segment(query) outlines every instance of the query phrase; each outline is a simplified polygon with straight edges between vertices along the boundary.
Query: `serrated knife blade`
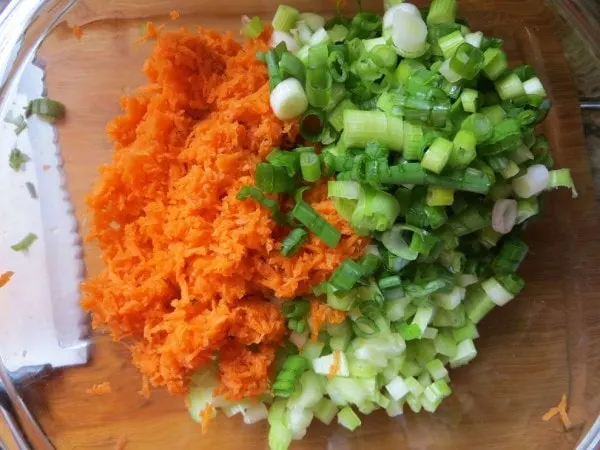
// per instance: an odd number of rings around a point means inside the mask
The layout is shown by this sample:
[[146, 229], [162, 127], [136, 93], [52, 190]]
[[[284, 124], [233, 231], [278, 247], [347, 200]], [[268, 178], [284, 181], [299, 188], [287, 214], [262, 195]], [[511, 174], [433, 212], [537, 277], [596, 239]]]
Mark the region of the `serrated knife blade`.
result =
[[[0, 291], [0, 355], [7, 369], [12, 372], [24, 367], [51, 365], [55, 368], [83, 364], [88, 361], [87, 319], [79, 304], [79, 286], [84, 270], [80, 240], [62, 169], [62, 161], [53, 126], [32, 116], [27, 122], [27, 129], [17, 136], [14, 125], [1, 121], [0, 126], [0, 141], [5, 154], [0, 160], [0, 271], [14, 271], [12, 279]], [[10, 88], [0, 111], [2, 119], [8, 114], [19, 115], [31, 99], [44, 96], [43, 70], [30, 61], [25, 64], [18, 82]], [[16, 146], [31, 158], [24, 170], [16, 172], [8, 165], [8, 152]], [[38, 238], [26, 252], [16, 252], [10, 248], [29, 233], [34, 233]], [[27, 181], [36, 187], [38, 199], [31, 198], [26, 186]]]

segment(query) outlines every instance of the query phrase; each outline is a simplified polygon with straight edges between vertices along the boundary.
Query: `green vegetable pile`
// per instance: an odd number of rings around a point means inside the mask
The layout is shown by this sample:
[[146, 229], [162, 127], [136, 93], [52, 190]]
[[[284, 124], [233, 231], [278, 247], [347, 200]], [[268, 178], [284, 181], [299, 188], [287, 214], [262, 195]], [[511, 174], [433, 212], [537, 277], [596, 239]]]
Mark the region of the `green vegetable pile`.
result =
[[[255, 185], [243, 188], [238, 198], [251, 198], [271, 210], [275, 221], [293, 226], [280, 251], [292, 258], [312, 232], [332, 248], [340, 241], [340, 233], [301, 199], [306, 186], [328, 176], [328, 192], [339, 212], [359, 234], [371, 236], [372, 242], [360, 261], [346, 260], [326, 282], [314, 287], [314, 296], [325, 296], [329, 307], [348, 312], [345, 322], [322, 329], [316, 342], [307, 340], [309, 303], [303, 298], [282, 304], [295, 346], [285, 346], [269, 403], [270, 448], [286, 449], [294, 439], [302, 439], [314, 417], [327, 424], [335, 420], [352, 431], [362, 424], [359, 416], [381, 408], [394, 417], [405, 410], [434, 412], [451, 391], [448, 369], [465, 365], [476, 356], [477, 325], [495, 306], [503, 306], [523, 290], [524, 282], [516, 273], [528, 250], [521, 236], [528, 221], [539, 213], [542, 192], [564, 186], [575, 192], [569, 169], [554, 169], [547, 139], [536, 131], [547, 115], [551, 104], [533, 66], [509, 68], [501, 40], [470, 29], [467, 23], [456, 19], [456, 0], [434, 0], [427, 12], [400, 1], [387, 1], [385, 16], [361, 11], [351, 18], [338, 15], [332, 21], [282, 5], [273, 18], [273, 50], [256, 56], [265, 62], [270, 77], [272, 109], [283, 120], [299, 118], [304, 145], [321, 143], [322, 152], [306, 146], [290, 150], [275, 149], [256, 169]], [[194, 413], [211, 401], [231, 413], [241, 412], [248, 424], [268, 416], [265, 404], [230, 404], [206, 394], [211, 384], [198, 381], [189, 396]], [[286, 214], [267, 193], [285, 193], [295, 200], [295, 208]], [[244, 22], [244, 34], [255, 39], [264, 28], [257, 17]]]

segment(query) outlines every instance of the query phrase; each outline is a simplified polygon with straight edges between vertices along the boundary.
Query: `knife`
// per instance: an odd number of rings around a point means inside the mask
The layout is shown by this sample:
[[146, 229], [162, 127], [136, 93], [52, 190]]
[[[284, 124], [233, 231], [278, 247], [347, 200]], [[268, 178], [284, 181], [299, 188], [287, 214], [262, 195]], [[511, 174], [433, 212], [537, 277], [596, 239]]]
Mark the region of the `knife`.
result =
[[[81, 242], [62, 170], [62, 162], [54, 127], [36, 117], [29, 117], [26, 130], [17, 135], [13, 124], [0, 121], [0, 139], [4, 153], [0, 161], [0, 272], [11, 271], [15, 273], [8, 283], [0, 289], [0, 379], [11, 404], [0, 409], [5, 418], [16, 412], [22, 429], [30, 442], [42, 432], [36, 424], [19, 394], [20, 373], [25, 369], [37, 374], [44, 367], [56, 368], [86, 364], [89, 358], [88, 320], [79, 303], [79, 287], [84, 271]], [[8, 87], [0, 112], [0, 119], [21, 114], [30, 100], [44, 96], [43, 70], [33, 63], [33, 52], [25, 64], [18, 82]], [[18, 148], [30, 158], [21, 172], [8, 167], [8, 154], [12, 148]], [[36, 234], [37, 239], [27, 251], [18, 252], [10, 248], [30, 233]], [[34, 184], [38, 199], [33, 198], [26, 186], [27, 181]]]

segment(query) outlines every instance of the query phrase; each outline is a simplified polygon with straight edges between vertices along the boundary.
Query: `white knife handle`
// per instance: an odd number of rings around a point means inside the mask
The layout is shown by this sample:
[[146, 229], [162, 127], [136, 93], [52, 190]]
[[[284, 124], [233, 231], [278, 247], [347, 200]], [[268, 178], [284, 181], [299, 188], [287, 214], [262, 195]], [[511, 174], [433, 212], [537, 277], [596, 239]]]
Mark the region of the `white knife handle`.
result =
[[[16, 420], [10, 411], [7, 407], [8, 406], [2, 403], [4, 399], [0, 396], [0, 416], [2, 421], [6, 426], [11, 437], [18, 450], [29, 450], [29, 446]], [[3, 441], [0, 435], [0, 444], [4, 446], [8, 450], [13, 448]]]

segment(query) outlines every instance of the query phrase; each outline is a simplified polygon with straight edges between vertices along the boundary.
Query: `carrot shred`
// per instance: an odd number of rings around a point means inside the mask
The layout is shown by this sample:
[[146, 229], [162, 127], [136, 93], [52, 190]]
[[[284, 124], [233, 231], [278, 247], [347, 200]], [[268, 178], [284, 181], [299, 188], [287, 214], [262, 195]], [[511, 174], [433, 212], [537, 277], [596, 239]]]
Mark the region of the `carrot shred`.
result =
[[104, 382], [102, 383], [93, 385], [91, 388], [86, 391], [87, 394], [96, 395], [103, 395], [108, 394], [112, 392], [112, 388], [109, 382]]
[[335, 377], [338, 373], [340, 369], [341, 354], [340, 351], [334, 351], [333, 354], [333, 362], [330, 367], [328, 375], [328, 378], [331, 379]]
[[175, 10], [174, 10], [169, 13], [169, 15], [171, 20], [175, 21], [179, 19], [181, 14], [180, 13], [179, 11]]
[[127, 437], [123, 436], [121, 437], [120, 437], [115, 446], [115, 450], [124, 450], [126, 447], [128, 443], [128, 441]]
[[336, 324], [341, 323], [346, 317], [346, 312], [331, 308], [322, 302], [316, 299], [311, 301], [310, 315], [309, 318], [309, 323], [311, 330], [311, 341], [317, 341], [319, 332], [323, 325]]
[[72, 34], [77, 40], [81, 40], [84, 34], [83, 29], [78, 25], [74, 25], [71, 30]]
[[[193, 373], [217, 360], [220, 382], [217, 390], [230, 400], [262, 394], [269, 389], [269, 372], [277, 348], [287, 333], [284, 317], [266, 297], [292, 298], [310, 293], [313, 286], [327, 279], [343, 259], [359, 256], [368, 240], [356, 236], [328, 199], [326, 182], [304, 195], [317, 212], [343, 233], [343, 240], [332, 250], [313, 235], [292, 259], [279, 254], [281, 242], [289, 230], [273, 223], [269, 211], [251, 200], [240, 201], [235, 198], [241, 187], [253, 184], [254, 167], [276, 147], [292, 144], [298, 135], [298, 122], [282, 122], [271, 113], [267, 70], [255, 57], [256, 51], [268, 49], [267, 34], [242, 46], [226, 35], [207, 30], [160, 32], [149, 25], [148, 32], [158, 39], [143, 68], [149, 84], [120, 100], [124, 112], [109, 123], [107, 131], [115, 146], [112, 161], [100, 169], [99, 179], [86, 201], [91, 212], [90, 239], [97, 241], [106, 268], [82, 283], [82, 306], [92, 313], [94, 327], [110, 331], [115, 340], [128, 342], [134, 362], [143, 375], [143, 395], [149, 395], [149, 386], [163, 386], [176, 395], [186, 393]], [[343, 320], [345, 314], [321, 307], [314, 314], [314, 327]]]
[[208, 430], [209, 423], [216, 417], [216, 410], [214, 406], [210, 403], [198, 414], [201, 420], [202, 434], [206, 434]]
[[157, 40], [164, 28], [164, 24], [157, 27], [153, 24], [155, 23], [149, 21], [145, 25], [143, 34], [139, 42], [144, 42], [150, 40]]
[[12, 271], [7, 271], [0, 275], [0, 287], [2, 287], [6, 285], [11, 279], [14, 274], [14, 272]]
[[572, 424], [568, 416], [567, 411], [567, 398], [565, 394], [563, 394], [559, 403], [556, 407], [551, 408], [542, 416], [542, 420], [547, 422], [552, 418], [558, 414], [562, 423], [565, 428], [570, 428]]

